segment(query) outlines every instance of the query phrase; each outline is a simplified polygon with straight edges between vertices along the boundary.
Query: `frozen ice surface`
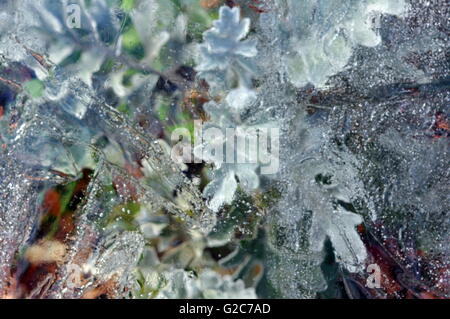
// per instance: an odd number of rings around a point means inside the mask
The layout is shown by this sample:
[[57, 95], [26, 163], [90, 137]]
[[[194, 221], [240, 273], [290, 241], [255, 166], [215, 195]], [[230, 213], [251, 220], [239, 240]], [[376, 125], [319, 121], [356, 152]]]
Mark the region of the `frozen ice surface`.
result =
[[[139, 296], [212, 298], [263, 297], [315, 298], [320, 294], [329, 294], [339, 277], [349, 297], [450, 297], [450, 210], [449, 123], [450, 83], [449, 76], [450, 10], [446, 1], [344, 0], [264, 1], [261, 13], [240, 0], [241, 9], [222, 6], [215, 21], [202, 9], [203, 29], [190, 23], [190, 1], [180, 1], [186, 10], [178, 12], [166, 1], [137, 1], [140, 6], [127, 12], [114, 1], [96, 0], [82, 10], [82, 24], [88, 27], [77, 32], [67, 27], [61, 5], [51, 1], [1, 1], [0, 7], [0, 297], [66, 298], [131, 297], [136, 289]], [[173, 162], [163, 137], [190, 111], [216, 127], [273, 123], [281, 128], [280, 171], [272, 176], [259, 176], [257, 165], [237, 167], [181, 166]], [[365, 285], [367, 265], [376, 263], [383, 269], [383, 290], [369, 290]], [[138, 55], [144, 65], [129, 59], [128, 54]], [[211, 212], [204, 194], [215, 200]], [[132, 20], [137, 28], [124, 30]], [[232, 121], [222, 115], [229, 109]], [[251, 286], [262, 281], [264, 289]], [[83, 276], [74, 279], [74, 269]], [[186, 269], [203, 269], [197, 274]], [[260, 199], [270, 197], [270, 205]], [[334, 268], [328, 266], [332, 256]]]
[[[380, 17], [375, 43], [352, 46], [346, 57], [333, 57], [331, 62], [343, 64], [332, 67], [317, 60], [317, 52], [311, 55], [315, 62], [304, 62], [304, 67], [314, 69], [310, 78], [305, 70], [296, 70], [296, 78], [292, 78], [290, 66], [277, 58], [283, 51], [270, 50], [269, 46], [289, 48], [295, 35], [304, 41], [297, 49], [303, 55], [318, 49], [327, 51], [327, 30], [348, 32], [340, 26], [341, 21], [326, 18], [318, 27], [307, 23], [311, 19], [320, 19], [321, 12], [332, 11], [331, 17], [344, 19], [354, 8], [349, 1], [319, 1], [293, 2], [289, 5], [319, 10], [317, 15], [290, 21], [284, 20], [286, 5], [271, 5], [272, 11], [260, 19], [261, 55], [268, 54], [266, 59], [282, 71], [274, 77], [268, 73], [269, 80], [260, 90], [266, 92], [260, 110], [263, 115], [283, 119], [285, 132], [282, 136], [281, 173], [282, 196], [270, 219], [273, 226], [272, 243], [274, 247], [268, 273], [273, 284], [287, 297], [314, 297], [325, 285], [320, 269], [323, 256], [320, 252], [325, 238], [330, 239], [336, 258], [347, 271], [364, 273], [366, 266], [375, 261], [374, 250], [356, 230], [356, 225], [363, 221], [389, 255], [395, 260], [394, 264], [410, 279], [408, 288], [413, 292], [419, 285], [411, 283], [422, 280], [421, 284], [441, 296], [448, 296], [448, 280], [445, 270], [449, 263], [449, 218], [448, 106], [449, 101], [448, 62], [448, 7], [439, 1], [407, 3], [407, 10], [397, 17], [397, 9]], [[289, 84], [291, 80], [295, 86], [311, 85], [290, 92]], [[318, 33], [308, 44], [308, 32]], [[421, 264], [420, 250], [428, 253]], [[343, 54], [347, 52], [344, 44], [337, 52]], [[308, 24], [299, 28], [296, 24]], [[446, 128], [435, 131], [438, 126]]]

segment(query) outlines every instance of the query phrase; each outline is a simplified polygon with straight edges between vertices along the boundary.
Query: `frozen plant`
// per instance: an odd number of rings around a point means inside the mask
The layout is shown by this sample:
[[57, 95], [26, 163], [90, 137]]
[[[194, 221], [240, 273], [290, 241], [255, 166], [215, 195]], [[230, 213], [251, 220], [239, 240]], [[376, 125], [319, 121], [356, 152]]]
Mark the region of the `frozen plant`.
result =
[[310, 83], [317, 87], [324, 87], [329, 77], [343, 70], [347, 65], [355, 48], [359, 45], [373, 47], [381, 44], [381, 37], [376, 29], [380, 26], [373, 22], [379, 22], [381, 14], [388, 14], [401, 16], [405, 12], [406, 6], [405, 1], [401, 0], [321, 0], [306, 1], [289, 0], [286, 2], [287, 18], [284, 26], [291, 34], [289, 42], [289, 52], [284, 59], [290, 79], [296, 87], [301, 87]]
[[[448, 139], [450, 135], [448, 75], [448, 8], [443, 1], [381, 0], [52, 0], [0, 0], [0, 253], [0, 296], [22, 298], [360, 298], [449, 298], [449, 200]], [[379, 289], [367, 288], [367, 266], [377, 264], [383, 271]], [[183, 153], [181, 164], [170, 156]], [[202, 124], [199, 135], [195, 123]]]
[[221, 6], [219, 13], [219, 19], [213, 23], [213, 28], [204, 33], [204, 42], [199, 46], [200, 56], [199, 63], [196, 68], [199, 73], [199, 77], [206, 79], [213, 90], [226, 89], [235, 81], [246, 87], [251, 87], [251, 76], [254, 71], [254, 66], [250, 59], [257, 55], [256, 40], [252, 39], [242, 40], [247, 36], [250, 26], [250, 18], [245, 18], [241, 19], [239, 7], [230, 8], [226, 6]]
[[[225, 204], [231, 204], [239, 184], [245, 191], [252, 191], [257, 189], [259, 185], [259, 178], [256, 171], [261, 164], [258, 158], [258, 130], [274, 128], [275, 123], [265, 122], [261, 118], [260, 123], [247, 124], [242, 118], [241, 114], [250, 108], [257, 102], [257, 92], [252, 88], [251, 81], [253, 74], [248, 58], [257, 56], [256, 42], [252, 40], [240, 41], [248, 33], [250, 22], [248, 18], [240, 19], [240, 11], [238, 7], [231, 9], [223, 5], [220, 10], [219, 20], [215, 21], [212, 29], [204, 33], [204, 43], [200, 45], [201, 62], [197, 67], [200, 76], [206, 79], [210, 85], [216, 85], [223, 82], [232, 84], [232, 78], [230, 72], [237, 76], [237, 87], [226, 91], [226, 96], [221, 103], [211, 101], [203, 106], [209, 118], [204, 127], [204, 133], [213, 128], [218, 129], [220, 133], [218, 138], [215, 134], [204, 136], [204, 142], [195, 150], [196, 154], [206, 162], [214, 164], [214, 169], [211, 175], [211, 181], [204, 190], [204, 196], [209, 199], [209, 206], [213, 211], [217, 211]], [[213, 154], [204, 150], [225, 150], [225, 153]], [[234, 134], [228, 136], [227, 131], [233, 129]], [[228, 148], [229, 143], [233, 145], [233, 149]], [[237, 147], [234, 147], [235, 141], [237, 139]], [[274, 147], [272, 155], [276, 156]], [[219, 73], [224, 76], [216, 77]], [[247, 150], [247, 143], [251, 144]]]

